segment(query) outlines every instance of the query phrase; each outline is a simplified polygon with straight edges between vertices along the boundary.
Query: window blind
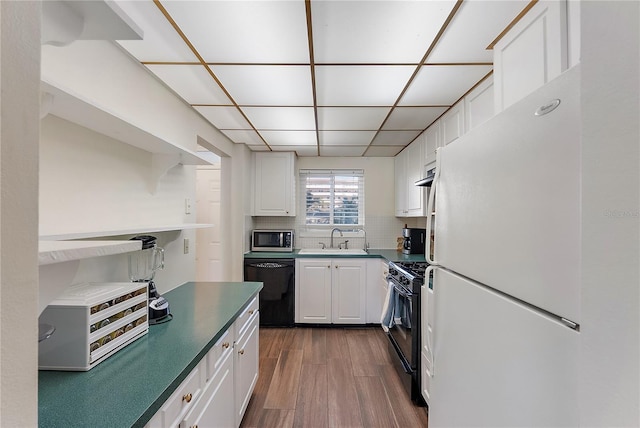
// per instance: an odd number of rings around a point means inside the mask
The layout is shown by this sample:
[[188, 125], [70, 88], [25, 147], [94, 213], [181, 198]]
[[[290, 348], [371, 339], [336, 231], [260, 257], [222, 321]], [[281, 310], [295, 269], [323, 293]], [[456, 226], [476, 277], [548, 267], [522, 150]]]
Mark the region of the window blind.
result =
[[305, 214], [305, 225], [311, 225], [342, 226], [346, 225], [359, 226], [364, 226], [364, 170], [300, 170], [301, 196], [300, 200], [304, 205], [302, 210]]

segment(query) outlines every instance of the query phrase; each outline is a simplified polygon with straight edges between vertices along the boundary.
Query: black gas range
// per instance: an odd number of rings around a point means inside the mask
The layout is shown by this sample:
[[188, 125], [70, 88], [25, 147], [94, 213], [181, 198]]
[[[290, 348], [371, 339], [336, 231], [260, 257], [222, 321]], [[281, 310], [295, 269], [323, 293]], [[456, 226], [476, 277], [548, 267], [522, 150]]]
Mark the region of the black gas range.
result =
[[391, 307], [392, 316], [388, 317], [389, 323], [386, 329], [389, 340], [389, 349], [394, 365], [400, 376], [412, 400], [417, 404], [421, 405], [425, 404], [421, 394], [420, 374], [421, 323], [420, 318], [421, 292], [425, 279], [425, 272], [428, 266], [428, 262], [390, 262], [387, 279], [390, 290], [388, 297], [387, 308]]

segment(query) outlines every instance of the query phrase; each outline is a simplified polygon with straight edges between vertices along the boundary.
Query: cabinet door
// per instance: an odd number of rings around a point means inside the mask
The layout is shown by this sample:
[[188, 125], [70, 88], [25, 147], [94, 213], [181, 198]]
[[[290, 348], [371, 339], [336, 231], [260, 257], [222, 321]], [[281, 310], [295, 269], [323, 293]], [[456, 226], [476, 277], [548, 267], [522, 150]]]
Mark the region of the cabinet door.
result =
[[296, 322], [301, 323], [331, 323], [331, 259], [297, 259], [296, 264]]
[[471, 91], [464, 99], [465, 107], [465, 112], [466, 132], [467, 132], [494, 116], [494, 100], [493, 79], [492, 75]]
[[404, 217], [407, 215], [406, 204], [407, 197], [406, 192], [406, 156], [407, 150], [405, 149], [394, 158], [394, 167], [395, 189], [395, 215], [398, 217]]
[[379, 323], [381, 316], [382, 298], [383, 294], [380, 285], [379, 279], [383, 274], [385, 262], [378, 259], [367, 259], [366, 262], [367, 267], [366, 278], [366, 290], [365, 294], [366, 308], [366, 323]]
[[465, 133], [464, 122], [464, 102], [460, 102], [455, 105], [442, 116], [440, 120], [440, 123], [442, 135], [442, 142], [444, 146], [450, 143], [461, 136]]
[[567, 68], [567, 36], [566, 1], [539, 1], [531, 9], [494, 47], [495, 111], [500, 112], [561, 74]]
[[234, 346], [235, 409], [235, 426], [239, 426], [250, 399], [258, 378], [259, 350], [259, 339], [258, 335], [259, 317], [259, 312], [253, 316], [248, 327], [242, 336]]
[[366, 260], [362, 259], [334, 259], [332, 263], [332, 319], [334, 323], [345, 324], [360, 324], [366, 322]]
[[270, 152], [268, 153], [255, 153], [254, 200], [254, 215], [259, 216], [295, 216], [295, 204], [294, 200], [295, 190], [295, 171], [294, 162], [295, 154], [288, 152]]
[[434, 123], [426, 130], [424, 132], [424, 153], [425, 151], [424, 166], [429, 165], [436, 161], [436, 149], [442, 146], [441, 142], [440, 133], [440, 119]]
[[220, 362], [218, 369], [215, 373], [209, 380], [203, 394], [194, 407], [187, 415], [180, 425], [180, 428], [189, 428], [197, 426], [204, 427], [212, 427], [229, 428], [237, 426], [235, 419], [234, 404], [234, 393], [233, 358], [231, 353], [226, 353]]
[[422, 161], [424, 157], [423, 150], [423, 146], [420, 141], [413, 141], [405, 151], [407, 152], [406, 167], [407, 172], [406, 181], [406, 204], [407, 216], [411, 217], [422, 216], [426, 214], [424, 193], [426, 188], [415, 186], [415, 182], [422, 178], [424, 168]]

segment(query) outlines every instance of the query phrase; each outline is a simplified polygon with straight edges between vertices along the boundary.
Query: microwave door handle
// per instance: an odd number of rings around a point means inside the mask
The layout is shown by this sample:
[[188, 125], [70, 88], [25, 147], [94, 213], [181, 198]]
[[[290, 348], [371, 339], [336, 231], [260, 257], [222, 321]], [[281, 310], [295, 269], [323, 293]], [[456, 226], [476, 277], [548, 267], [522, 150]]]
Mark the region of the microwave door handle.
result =
[[283, 248], [284, 244], [284, 234], [285, 233], [281, 232], [279, 234], [279, 248]]

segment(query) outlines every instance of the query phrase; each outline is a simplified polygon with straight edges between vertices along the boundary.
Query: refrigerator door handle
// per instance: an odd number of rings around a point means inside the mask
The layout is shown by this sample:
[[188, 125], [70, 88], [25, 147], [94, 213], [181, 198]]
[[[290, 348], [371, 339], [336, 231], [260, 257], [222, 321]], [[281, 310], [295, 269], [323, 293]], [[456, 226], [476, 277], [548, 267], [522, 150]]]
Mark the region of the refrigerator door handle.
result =
[[[428, 328], [426, 328], [425, 337], [427, 350], [429, 354], [429, 359], [431, 363], [431, 369], [429, 373], [429, 377], [433, 378], [435, 373], [434, 345], [435, 339], [432, 335], [435, 333], [435, 328], [431, 328], [431, 335]], [[431, 275], [435, 273], [437, 266], [429, 265], [425, 271], [424, 277], [426, 284], [426, 292], [431, 294], [429, 298], [434, 300], [435, 294], [429, 290], [429, 283]], [[435, 313], [435, 300], [433, 303], [428, 305], [430, 307], [424, 309], [425, 314], [427, 315], [425, 324], [424, 322], [422, 326], [429, 325], [429, 319], [435, 319], [435, 314], [431, 314], [428, 309], [432, 308]], [[433, 287], [435, 287], [434, 283]]]
[[440, 173], [440, 153], [439, 149], [436, 149], [436, 165], [434, 178], [429, 193], [427, 208], [426, 237], [427, 242], [425, 254], [426, 261], [431, 265], [437, 265], [437, 263], [432, 255], [432, 250], [433, 244], [431, 238], [432, 232], [433, 214], [432, 216], [435, 200], [435, 195]]

